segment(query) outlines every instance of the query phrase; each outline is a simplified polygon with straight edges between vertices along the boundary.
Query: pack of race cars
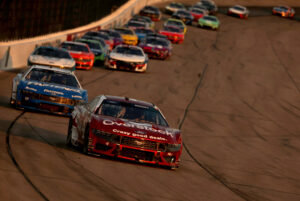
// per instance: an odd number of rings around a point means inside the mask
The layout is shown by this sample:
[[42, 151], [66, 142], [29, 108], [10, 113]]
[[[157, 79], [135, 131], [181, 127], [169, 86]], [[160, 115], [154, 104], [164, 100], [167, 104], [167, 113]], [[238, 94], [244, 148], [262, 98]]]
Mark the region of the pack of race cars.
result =
[[[125, 97], [101, 95], [89, 102], [87, 91], [82, 88], [74, 72], [77, 69], [91, 70], [96, 62], [102, 63], [109, 69], [115, 69], [139, 72], [146, 72], [149, 58], [165, 60], [172, 55], [172, 44], [179, 44], [184, 41], [187, 30], [187, 26], [196, 23], [198, 27], [208, 27], [215, 30], [219, 29], [220, 23], [215, 15], [219, 9], [212, 0], [202, 0], [187, 9], [183, 4], [174, 2], [167, 5], [164, 9], [165, 13], [172, 15], [163, 24], [162, 28], [158, 31], [154, 31], [154, 23], [161, 20], [162, 14], [158, 8], [153, 6], [146, 6], [123, 26], [112, 29], [93, 31], [89, 31], [74, 41], [65, 41], [58, 47], [37, 47], [28, 58], [28, 69], [14, 78], [12, 85], [11, 103], [14, 107], [69, 116], [70, 118], [67, 139], [67, 144], [71, 146], [80, 147], [84, 153], [95, 153], [139, 162], [166, 166], [172, 169], [179, 167], [182, 144], [181, 132], [177, 129], [170, 128], [163, 114], [154, 104]], [[245, 6], [236, 5], [228, 9], [228, 15], [236, 16], [247, 20], [250, 12]], [[292, 18], [295, 14], [295, 10], [287, 6], [273, 7], [272, 14]]]

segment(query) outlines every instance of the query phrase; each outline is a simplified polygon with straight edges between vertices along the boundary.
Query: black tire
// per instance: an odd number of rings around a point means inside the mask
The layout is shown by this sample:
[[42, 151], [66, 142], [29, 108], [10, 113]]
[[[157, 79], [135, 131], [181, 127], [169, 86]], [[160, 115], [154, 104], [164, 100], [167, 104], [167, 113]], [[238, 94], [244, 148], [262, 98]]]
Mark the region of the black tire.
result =
[[87, 123], [84, 135], [84, 141], [82, 149], [82, 152], [87, 155], [89, 154], [88, 148], [89, 136], [89, 126]]
[[73, 120], [71, 116], [69, 120], [68, 131], [66, 140], [66, 144], [71, 147], [73, 146], [71, 142], [72, 136], [72, 132]]

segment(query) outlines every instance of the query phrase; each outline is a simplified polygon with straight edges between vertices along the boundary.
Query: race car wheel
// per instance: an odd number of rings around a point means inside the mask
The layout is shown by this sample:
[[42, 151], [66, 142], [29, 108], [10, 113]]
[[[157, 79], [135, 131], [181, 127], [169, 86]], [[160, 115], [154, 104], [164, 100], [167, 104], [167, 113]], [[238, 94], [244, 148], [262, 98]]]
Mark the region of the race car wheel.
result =
[[87, 125], [85, 130], [84, 137], [84, 141], [82, 149], [82, 151], [84, 154], [88, 154], [89, 151], [88, 150], [89, 136], [89, 125]]
[[73, 146], [71, 141], [72, 137], [72, 131], [73, 121], [72, 117], [70, 117], [69, 122], [68, 128], [68, 132], [66, 140], [66, 144], [71, 147], [72, 146]]

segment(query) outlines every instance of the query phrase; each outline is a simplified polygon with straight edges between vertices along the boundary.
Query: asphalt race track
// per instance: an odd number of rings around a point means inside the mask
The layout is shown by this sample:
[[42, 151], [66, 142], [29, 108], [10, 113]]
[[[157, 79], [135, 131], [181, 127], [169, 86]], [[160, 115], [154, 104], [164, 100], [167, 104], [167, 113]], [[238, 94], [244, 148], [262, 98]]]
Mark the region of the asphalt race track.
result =
[[185, 41], [180, 45], [174, 45], [173, 54], [167, 61], [151, 60], [147, 72], [142, 74], [123, 71], [110, 71], [101, 66], [95, 67], [90, 71], [75, 71], [83, 86], [88, 90], [89, 100], [100, 94], [126, 96], [155, 103], [163, 112], [171, 126], [182, 129], [184, 146], [180, 168], [174, 171], [162, 168], [103, 157], [87, 156], [76, 150], [68, 148], [65, 143], [69, 118], [14, 109], [9, 104], [12, 80], [17, 72], [0, 72], [0, 200], [33, 200], [37, 201], [42, 200], [140, 200], [147, 201], [158, 200], [169, 201], [173, 200], [234, 201], [243, 200], [250, 201], [300, 201], [300, 195], [300, 26], [299, 21], [285, 19], [259, 11], [257, 15], [250, 16], [248, 20], [241, 20], [221, 13], [217, 15], [222, 23], [218, 32], [189, 26]]

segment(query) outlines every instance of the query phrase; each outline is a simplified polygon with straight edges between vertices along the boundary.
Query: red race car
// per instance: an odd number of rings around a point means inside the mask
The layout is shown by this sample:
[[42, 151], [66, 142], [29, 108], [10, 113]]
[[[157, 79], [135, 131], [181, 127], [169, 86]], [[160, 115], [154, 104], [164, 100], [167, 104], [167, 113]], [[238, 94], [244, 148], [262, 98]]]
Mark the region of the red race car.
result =
[[206, 10], [195, 8], [191, 8], [190, 11], [191, 14], [193, 15], [195, 23], [196, 21], [197, 23], [199, 19], [206, 15], [208, 15], [208, 12]]
[[159, 31], [160, 34], [165, 35], [166, 35], [169, 40], [173, 43], [177, 43], [179, 44], [183, 42], [184, 38], [184, 34], [178, 27], [172, 26], [164, 26], [162, 30]]
[[89, 103], [83, 103], [75, 107], [69, 122], [67, 144], [71, 146], [81, 147], [84, 154], [91, 153], [110, 156], [134, 161], [144, 163], [166, 166], [172, 169], [179, 167], [180, 156], [182, 151], [182, 140], [180, 131], [177, 129], [170, 128], [166, 120], [158, 108], [154, 105], [150, 103], [124, 97], [100, 95]]
[[95, 57], [93, 53], [90, 49], [88, 45], [84, 43], [68, 41], [66, 41], [61, 44], [61, 48], [66, 49], [74, 60], [75, 60], [76, 64], [76, 69], [85, 69], [89, 70], [93, 67], [94, 61], [94, 57]]
[[142, 40], [139, 45], [144, 51], [148, 56], [149, 58], [166, 59], [170, 57], [171, 55], [172, 46], [169, 40], [168, 39], [164, 39], [157, 37], [148, 37], [147, 35], [146, 39]]

